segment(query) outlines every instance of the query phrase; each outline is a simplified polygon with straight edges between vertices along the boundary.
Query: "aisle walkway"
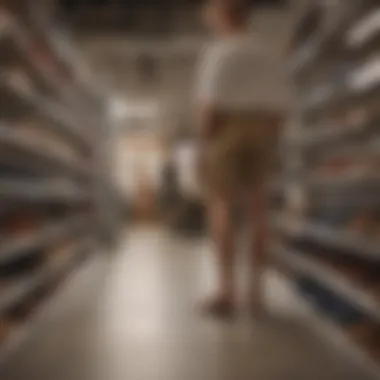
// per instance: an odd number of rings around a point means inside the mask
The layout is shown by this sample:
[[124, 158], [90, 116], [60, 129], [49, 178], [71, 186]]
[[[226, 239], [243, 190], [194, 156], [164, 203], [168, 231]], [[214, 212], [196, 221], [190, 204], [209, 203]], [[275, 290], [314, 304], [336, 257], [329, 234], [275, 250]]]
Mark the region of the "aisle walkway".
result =
[[297, 320], [296, 306], [282, 282], [273, 275], [268, 276], [268, 295], [272, 309], [278, 316], [265, 322], [255, 322], [243, 316], [233, 324], [220, 323], [200, 318], [192, 307], [198, 298], [212, 283], [207, 241], [197, 242], [171, 237], [161, 229], [154, 227], [146, 227], [135, 230], [126, 236], [119, 253], [115, 256], [97, 260], [85, 269], [81, 275], [76, 277], [62, 294], [46, 318], [46, 322], [34, 336], [4, 367], [0, 376], [2, 380], [244, 380], [355, 380], [360, 378], [329, 350], [317, 342]]

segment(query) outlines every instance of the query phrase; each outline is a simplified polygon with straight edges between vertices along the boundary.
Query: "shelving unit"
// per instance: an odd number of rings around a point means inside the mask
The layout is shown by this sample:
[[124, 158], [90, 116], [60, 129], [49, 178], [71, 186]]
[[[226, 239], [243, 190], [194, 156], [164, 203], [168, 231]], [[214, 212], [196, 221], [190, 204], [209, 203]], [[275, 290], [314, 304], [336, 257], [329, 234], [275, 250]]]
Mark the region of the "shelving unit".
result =
[[378, 378], [378, 364], [372, 358], [368, 356], [367, 352], [348, 338], [344, 330], [338, 325], [333, 322], [317, 309], [313, 306], [312, 302], [308, 302], [302, 299], [306, 319], [315, 333], [317, 337], [323, 337], [333, 345], [338, 350], [344, 354], [347, 358], [349, 360], [356, 364], [358, 367], [362, 368], [364, 373], [372, 378]]
[[380, 137], [380, 3], [375, 0], [352, 1], [336, 0], [323, 6], [318, 25], [295, 49], [294, 56], [289, 67], [293, 74], [300, 100], [291, 130], [285, 141], [285, 162], [286, 181], [281, 187], [285, 196], [285, 207], [273, 216], [273, 228], [278, 239], [272, 250], [274, 264], [289, 277], [305, 307], [307, 319], [320, 336], [324, 336], [361, 368], [371, 378], [380, 378]]
[[[15, 305], [16, 298], [21, 302], [25, 303], [25, 298], [34, 301], [32, 305], [27, 305], [27, 318], [22, 318], [23, 315], [6, 319], [3, 322], [1, 333], [8, 332], [7, 338], [0, 347], [0, 365], [6, 361], [40, 326], [43, 322], [45, 312], [49, 310], [53, 301], [54, 293], [59, 290], [58, 285], [62, 285], [69, 279], [69, 275], [79, 269], [81, 264], [94, 252], [94, 243], [88, 238], [84, 238], [83, 240], [71, 245], [68, 249], [66, 253], [57, 265], [51, 265], [32, 275], [22, 283], [19, 282], [18, 286], [9, 291], [9, 303]], [[0, 308], [0, 313], [3, 313]]]
[[371, 239], [358, 233], [354, 233], [342, 228], [340, 229], [318, 223], [303, 221], [282, 220], [276, 222], [276, 227], [286, 234], [294, 238], [311, 240], [317, 242], [323, 242], [323, 244], [329, 247], [337, 249], [344, 253], [351, 255], [358, 255], [361, 257], [366, 257], [372, 260], [380, 260], [379, 246], [380, 242], [379, 239]]
[[93, 252], [100, 243], [99, 236], [108, 234], [110, 218], [104, 219], [107, 198], [112, 204], [112, 184], [107, 175], [105, 144], [107, 133], [103, 100], [84, 77], [80, 61], [71, 50], [61, 31], [52, 26], [50, 18], [39, 5], [27, 0], [19, 1], [0, 0], [0, 237], [0, 362], [18, 347], [33, 330], [36, 318], [53, 297], [54, 292], [78, 265]]

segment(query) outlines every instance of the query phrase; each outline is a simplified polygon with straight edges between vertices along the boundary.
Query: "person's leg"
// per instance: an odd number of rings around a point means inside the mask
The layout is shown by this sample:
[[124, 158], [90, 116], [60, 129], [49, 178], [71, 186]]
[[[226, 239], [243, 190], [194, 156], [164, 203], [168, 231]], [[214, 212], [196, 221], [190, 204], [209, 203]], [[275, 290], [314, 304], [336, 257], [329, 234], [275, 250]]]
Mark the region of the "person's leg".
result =
[[267, 262], [269, 241], [269, 215], [268, 198], [265, 190], [262, 186], [253, 190], [248, 195], [249, 209], [251, 220], [251, 235], [253, 240], [252, 242], [250, 256], [250, 286], [249, 290], [251, 307], [253, 312], [260, 312], [263, 308], [264, 286], [264, 277], [267, 266]]
[[209, 313], [221, 316], [231, 314], [234, 308], [234, 289], [235, 285], [234, 280], [234, 260], [235, 256], [234, 237], [230, 199], [222, 196], [215, 195], [210, 198], [208, 208], [208, 212], [211, 236], [215, 245], [218, 282], [217, 294], [209, 300], [205, 306], [205, 311]]
[[253, 313], [263, 311], [265, 271], [267, 269], [270, 239], [270, 221], [269, 194], [266, 186], [273, 173], [276, 156], [276, 150], [279, 133], [279, 128], [283, 119], [283, 115], [265, 112], [263, 113], [258, 113], [253, 120], [251, 153], [252, 155], [251, 161], [249, 193], [248, 192], [249, 215], [251, 219], [251, 235], [253, 239], [250, 255], [251, 263], [250, 301]]

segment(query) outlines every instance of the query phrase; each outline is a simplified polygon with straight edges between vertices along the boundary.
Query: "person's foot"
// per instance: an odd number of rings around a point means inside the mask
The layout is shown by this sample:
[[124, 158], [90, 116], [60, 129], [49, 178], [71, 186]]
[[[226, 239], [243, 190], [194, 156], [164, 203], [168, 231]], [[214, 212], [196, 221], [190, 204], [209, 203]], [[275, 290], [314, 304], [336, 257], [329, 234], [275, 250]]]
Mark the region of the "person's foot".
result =
[[232, 298], [224, 296], [217, 296], [208, 300], [201, 305], [201, 310], [202, 314], [213, 317], [221, 319], [228, 319], [233, 317], [235, 313], [235, 307]]

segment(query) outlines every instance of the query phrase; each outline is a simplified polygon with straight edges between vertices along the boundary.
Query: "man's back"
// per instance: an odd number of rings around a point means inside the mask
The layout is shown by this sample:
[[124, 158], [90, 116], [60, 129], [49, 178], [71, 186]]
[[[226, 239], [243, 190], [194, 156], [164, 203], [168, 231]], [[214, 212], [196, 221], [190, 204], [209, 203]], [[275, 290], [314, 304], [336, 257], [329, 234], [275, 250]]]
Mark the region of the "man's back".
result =
[[253, 109], [284, 110], [289, 109], [291, 98], [291, 88], [286, 73], [284, 65], [280, 57], [264, 45], [247, 35], [242, 34], [223, 39], [215, 42], [206, 50], [199, 69], [198, 95], [199, 101], [211, 103], [219, 108], [230, 110], [230, 109], [249, 110]]

